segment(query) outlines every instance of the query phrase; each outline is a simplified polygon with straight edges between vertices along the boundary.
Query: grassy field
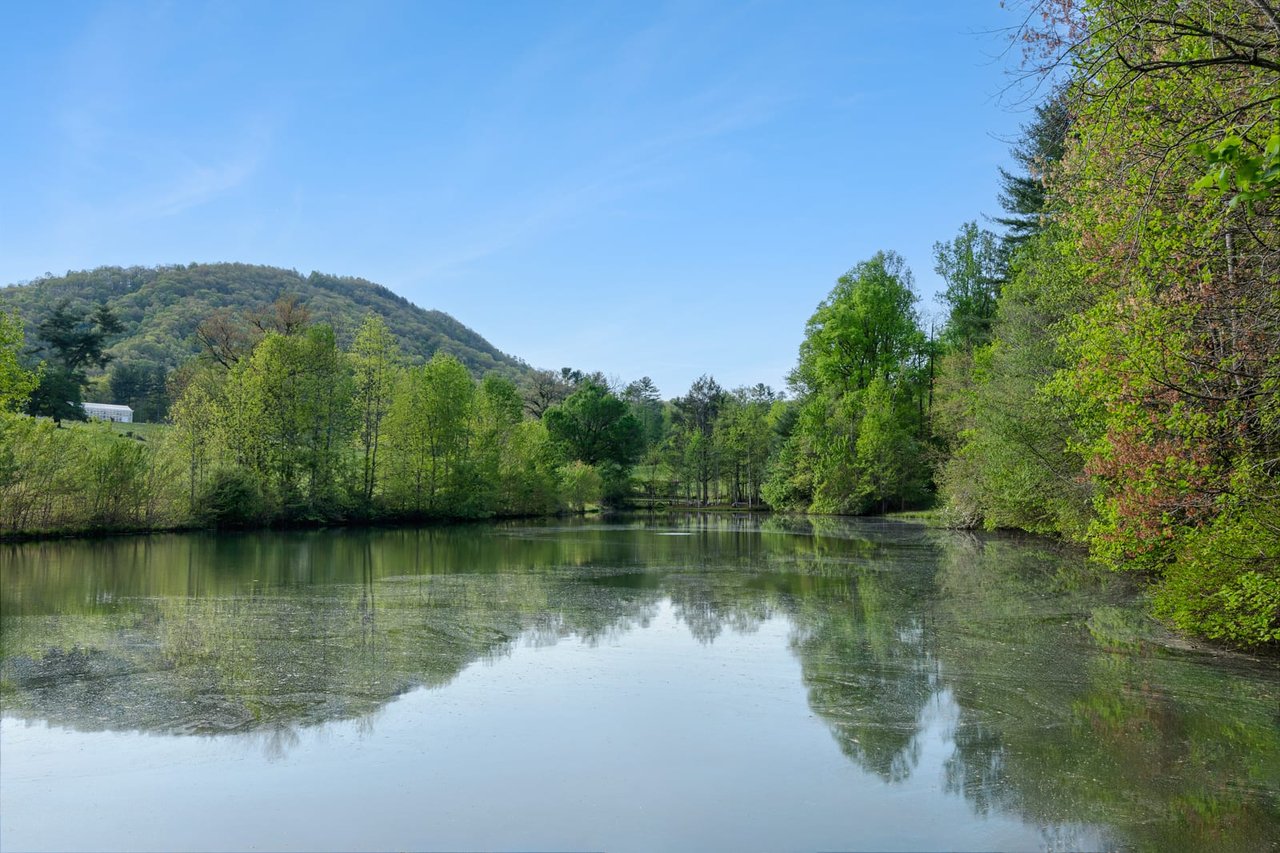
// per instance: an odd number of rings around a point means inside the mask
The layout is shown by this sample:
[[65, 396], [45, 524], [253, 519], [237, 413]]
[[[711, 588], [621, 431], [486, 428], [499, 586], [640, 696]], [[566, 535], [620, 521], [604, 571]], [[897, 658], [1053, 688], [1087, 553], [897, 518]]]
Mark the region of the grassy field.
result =
[[125, 423], [111, 422], [112, 430], [120, 435], [134, 437], [144, 441], [150, 441], [158, 439], [169, 426], [165, 424], [153, 423]]

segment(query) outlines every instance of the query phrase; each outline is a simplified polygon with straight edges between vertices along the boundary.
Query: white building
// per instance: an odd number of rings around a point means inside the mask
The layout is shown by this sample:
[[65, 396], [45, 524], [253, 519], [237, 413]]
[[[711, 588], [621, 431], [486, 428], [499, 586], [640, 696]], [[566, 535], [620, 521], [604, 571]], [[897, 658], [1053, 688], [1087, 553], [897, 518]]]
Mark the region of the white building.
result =
[[88, 402], [81, 404], [87, 416], [92, 419], [107, 420], [125, 423], [133, 423], [133, 411], [130, 406]]

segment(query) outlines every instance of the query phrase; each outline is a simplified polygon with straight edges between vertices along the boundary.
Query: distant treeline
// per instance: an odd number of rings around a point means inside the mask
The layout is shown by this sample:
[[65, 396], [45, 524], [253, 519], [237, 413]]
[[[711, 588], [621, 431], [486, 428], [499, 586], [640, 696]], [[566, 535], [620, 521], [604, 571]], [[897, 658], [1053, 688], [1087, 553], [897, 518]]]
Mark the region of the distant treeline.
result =
[[[23, 330], [17, 315], [3, 315], [8, 371], [6, 406], [29, 415], [6, 417], [4, 449], [7, 475], [0, 483], [0, 534], [129, 529], [195, 524], [244, 525], [543, 514], [647, 498], [648, 504], [729, 505], [856, 513], [928, 499], [929, 470], [922, 453], [929, 350], [913, 310], [910, 274], [892, 253], [879, 255], [847, 274], [815, 316], [793, 383], [802, 396], [792, 401], [764, 384], [727, 391], [708, 375], [697, 379], [686, 394], [665, 402], [649, 377], [625, 385], [574, 369], [529, 371], [520, 386], [492, 371], [478, 382], [460, 361], [443, 353], [415, 366], [379, 314], [367, 313], [346, 349], [297, 296], [286, 295], [264, 310], [210, 313], [192, 332], [201, 353], [166, 375], [166, 428], [80, 426], [82, 393], [111, 362], [111, 341], [122, 329], [110, 305], [57, 304], [33, 330], [34, 347], [22, 348]], [[846, 356], [861, 365], [855, 377], [833, 380]], [[838, 451], [858, 427], [854, 459], [842, 460]], [[846, 339], [848, 328], [882, 325], [866, 339]], [[833, 406], [844, 408], [839, 424], [826, 423]]]

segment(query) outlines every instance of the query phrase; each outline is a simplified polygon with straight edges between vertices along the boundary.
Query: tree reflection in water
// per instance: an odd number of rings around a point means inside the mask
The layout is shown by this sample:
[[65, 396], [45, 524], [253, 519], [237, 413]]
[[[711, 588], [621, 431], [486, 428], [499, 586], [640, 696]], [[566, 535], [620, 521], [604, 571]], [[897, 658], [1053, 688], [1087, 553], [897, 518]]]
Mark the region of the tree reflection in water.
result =
[[445, 686], [470, 664], [510, 654], [517, 644], [612, 643], [648, 626], [665, 603], [698, 642], [713, 643], [725, 632], [750, 633], [772, 618], [787, 618], [808, 701], [851, 762], [891, 785], [916, 774], [926, 737], [947, 739], [944, 786], [980, 813], [1016, 813], [1066, 844], [1075, 826], [1108, 826], [1117, 845], [1146, 849], [1188, 847], [1262, 849], [1280, 842], [1280, 691], [1275, 664], [1181, 649], [1131, 605], [1135, 592], [1123, 578], [1098, 576], [1077, 555], [1033, 540], [957, 534], [886, 522], [692, 515], [603, 524], [533, 524], [224, 536], [192, 535], [4, 546], [0, 554], [0, 696], [5, 714], [77, 728], [211, 734], [252, 732], [268, 755], [282, 755], [297, 741], [299, 727], [356, 718], [368, 729], [380, 708], [409, 689]]

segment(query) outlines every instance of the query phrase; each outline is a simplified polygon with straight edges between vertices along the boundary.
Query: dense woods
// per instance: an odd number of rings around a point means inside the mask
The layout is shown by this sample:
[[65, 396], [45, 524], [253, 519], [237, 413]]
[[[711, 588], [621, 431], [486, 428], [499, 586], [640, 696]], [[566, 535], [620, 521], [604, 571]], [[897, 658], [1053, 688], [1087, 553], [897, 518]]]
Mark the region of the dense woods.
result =
[[[708, 374], [668, 400], [648, 377], [627, 383], [573, 369], [533, 370], [502, 355], [448, 317], [418, 310], [367, 282], [235, 265], [92, 271], [0, 292], [0, 406], [7, 410], [0, 459], [0, 532], [545, 514], [597, 504], [710, 505], [853, 514], [935, 506], [942, 523], [959, 527], [1016, 528], [1083, 544], [1101, 564], [1150, 577], [1154, 611], [1183, 631], [1248, 647], [1280, 642], [1280, 246], [1275, 189], [1280, 182], [1280, 24], [1262, 0], [1179, 2], [1032, 3], [1023, 39], [1030, 73], [1043, 74], [1048, 94], [1030, 116], [1009, 168], [992, 177], [1004, 211], [984, 228], [976, 217], [934, 248], [945, 322], [926, 329], [910, 269], [896, 252], [880, 251], [843, 274], [809, 320], [787, 393], [762, 385], [725, 390]], [[131, 440], [103, 425], [62, 428], [87, 386], [171, 427]], [[276, 300], [250, 309], [239, 296], [247, 288]]]
[[939, 387], [940, 406], [949, 414], [939, 435], [950, 452], [938, 479], [946, 510], [955, 522], [1036, 530], [1086, 542], [1097, 560], [1113, 568], [1138, 569], [1153, 577], [1155, 610], [1184, 630], [1247, 645], [1280, 641], [1280, 347], [1280, 292], [1276, 286], [1275, 185], [1280, 146], [1276, 113], [1280, 35], [1274, 10], [1262, 2], [1177, 2], [1034, 3], [1034, 28], [1022, 33], [1033, 70], [1057, 70], [1063, 83], [1037, 113], [1015, 155], [1022, 172], [1002, 176], [1010, 229], [1002, 251], [990, 252], [1000, 283], [989, 342], [951, 347]]

